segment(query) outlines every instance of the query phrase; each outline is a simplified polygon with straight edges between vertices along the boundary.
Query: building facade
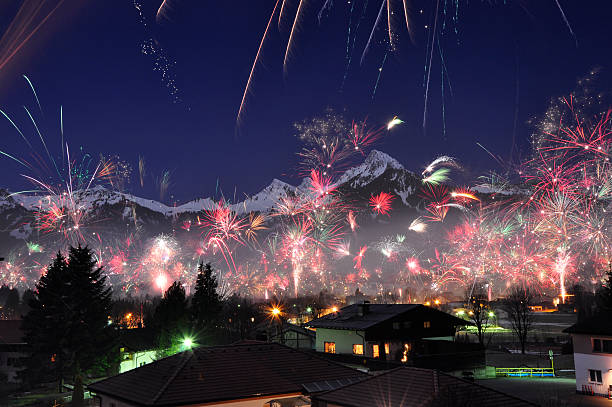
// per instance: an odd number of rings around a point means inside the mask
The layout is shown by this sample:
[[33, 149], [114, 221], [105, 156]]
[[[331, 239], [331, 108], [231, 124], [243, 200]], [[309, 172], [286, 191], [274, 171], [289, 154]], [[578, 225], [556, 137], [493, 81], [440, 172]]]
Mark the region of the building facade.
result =
[[416, 304], [372, 304], [364, 303], [351, 305], [343, 308], [336, 312], [314, 320], [307, 324], [311, 328], [316, 330], [316, 351], [326, 353], [352, 355], [390, 360], [406, 361], [417, 341], [426, 340], [433, 340], [452, 341], [455, 335], [456, 327], [468, 324], [468, 322], [435, 309]]
[[574, 348], [574, 358], [576, 382], [576, 392], [607, 397], [612, 397], [612, 317], [608, 315], [600, 315], [577, 323], [564, 331], [571, 334]]

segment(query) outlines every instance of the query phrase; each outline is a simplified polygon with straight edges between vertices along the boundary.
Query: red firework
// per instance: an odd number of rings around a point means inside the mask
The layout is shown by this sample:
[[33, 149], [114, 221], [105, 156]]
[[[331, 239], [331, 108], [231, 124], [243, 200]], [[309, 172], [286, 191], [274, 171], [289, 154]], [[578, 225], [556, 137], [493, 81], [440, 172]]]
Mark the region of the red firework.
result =
[[386, 192], [382, 192], [377, 195], [372, 195], [370, 199], [369, 204], [373, 211], [378, 214], [389, 215], [392, 208], [392, 201], [394, 200], [394, 196]]

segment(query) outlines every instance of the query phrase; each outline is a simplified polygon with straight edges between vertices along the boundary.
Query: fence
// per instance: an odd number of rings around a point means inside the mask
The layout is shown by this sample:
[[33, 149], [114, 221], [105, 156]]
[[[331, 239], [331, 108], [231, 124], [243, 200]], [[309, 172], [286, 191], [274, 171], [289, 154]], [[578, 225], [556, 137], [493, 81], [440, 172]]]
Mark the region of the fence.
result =
[[496, 377], [502, 377], [553, 377], [555, 376], [553, 368], [535, 368], [524, 367], [520, 368], [496, 368]]

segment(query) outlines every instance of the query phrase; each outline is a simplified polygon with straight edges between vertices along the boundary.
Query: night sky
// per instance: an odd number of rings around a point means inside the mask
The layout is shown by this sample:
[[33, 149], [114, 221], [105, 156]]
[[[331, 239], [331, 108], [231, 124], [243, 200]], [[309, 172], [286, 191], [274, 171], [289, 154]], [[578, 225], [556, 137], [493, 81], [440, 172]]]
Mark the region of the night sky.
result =
[[[424, 98], [423, 78], [428, 38], [433, 23], [434, 1], [412, 1], [416, 40], [412, 45], [399, 13], [397, 17], [398, 49], [388, 57], [374, 101], [372, 91], [385, 50], [385, 30], [376, 31], [375, 42], [361, 67], [358, 61], [381, 3], [372, 0], [360, 28], [345, 87], [341, 88], [346, 62], [346, 43], [350, 6], [346, 0], [335, 0], [329, 13], [318, 24], [317, 15], [324, 0], [305, 1], [306, 9], [296, 37], [286, 77], [281, 69], [289, 26], [279, 32], [275, 23], [255, 77], [244, 118], [237, 129], [236, 116], [242, 95], [261, 36], [274, 5], [274, 0], [174, 0], [170, 19], [156, 25], [154, 15], [161, 0], [142, 0], [149, 27], [145, 29], [131, 0], [67, 0], [0, 73], [0, 107], [16, 119], [37, 150], [41, 148], [21, 106], [37, 106], [22, 73], [33, 81], [44, 111], [40, 119], [49, 148], [56, 157], [60, 154], [59, 105], [64, 107], [64, 131], [72, 150], [81, 148], [92, 154], [117, 154], [135, 168], [129, 192], [158, 199], [152, 178], [167, 170], [172, 171], [169, 202], [214, 195], [217, 181], [227, 197], [256, 193], [275, 177], [296, 184], [296, 152], [299, 148], [291, 123], [322, 113], [327, 106], [346, 113], [347, 120], [368, 118], [370, 124], [381, 126], [396, 115], [406, 121], [375, 147], [392, 155], [410, 169], [417, 170], [440, 154], [456, 156], [474, 176], [497, 165], [475, 142], [479, 142], [493, 152], [508, 158], [516, 134], [515, 158], [528, 155], [530, 128], [525, 121], [544, 112], [551, 97], [570, 93], [578, 79], [595, 66], [602, 66], [604, 75], [611, 69], [612, 4], [609, 0], [593, 1], [560, 0], [577, 40], [577, 46], [554, 0], [514, 1], [460, 1], [458, 24], [449, 23], [440, 43], [452, 89], [444, 84], [444, 104], [441, 97], [440, 53], [436, 47], [431, 72], [427, 127], [422, 129]], [[180, 102], [176, 103], [150, 56], [142, 54], [142, 43], [153, 36], [172, 60]], [[32, 153], [4, 118], [0, 123], [0, 150], [26, 158]], [[0, 162], [0, 186], [13, 190], [29, 189], [18, 165], [4, 158]], [[3, 33], [21, 2], [5, 0], [0, 7], [0, 29]], [[138, 156], [145, 156], [149, 174], [143, 190], [137, 181]], [[441, 114], [444, 105], [446, 135]], [[292, 1], [292, 17], [298, 1]]]

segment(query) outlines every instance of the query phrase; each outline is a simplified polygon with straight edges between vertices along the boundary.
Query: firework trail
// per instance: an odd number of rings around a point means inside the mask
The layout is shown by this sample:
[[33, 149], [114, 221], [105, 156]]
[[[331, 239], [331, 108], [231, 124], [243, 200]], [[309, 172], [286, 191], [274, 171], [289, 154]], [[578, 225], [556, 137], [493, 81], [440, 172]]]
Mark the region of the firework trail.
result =
[[0, 72], [12, 59], [29, 41], [38, 31], [55, 13], [63, 4], [65, 0], [46, 1], [48, 0], [36, 0], [23, 2], [14, 18], [0, 39]]

